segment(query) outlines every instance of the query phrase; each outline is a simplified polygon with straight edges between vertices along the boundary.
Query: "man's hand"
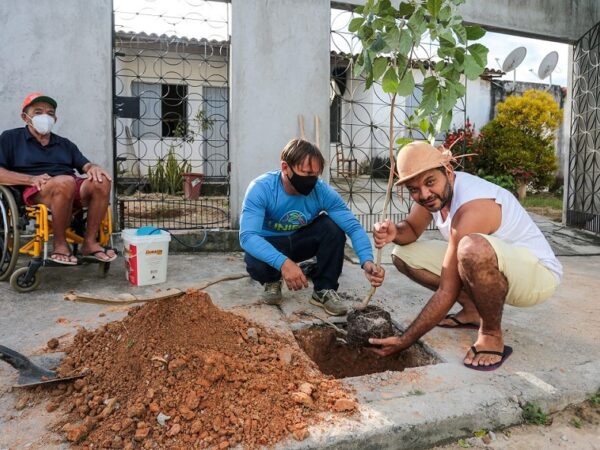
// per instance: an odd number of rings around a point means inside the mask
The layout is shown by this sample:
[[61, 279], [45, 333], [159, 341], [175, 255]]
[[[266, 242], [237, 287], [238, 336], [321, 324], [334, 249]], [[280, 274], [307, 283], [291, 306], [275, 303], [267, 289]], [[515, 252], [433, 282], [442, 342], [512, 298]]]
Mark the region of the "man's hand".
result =
[[87, 170], [86, 175], [93, 181], [102, 182], [105, 177], [108, 181], [112, 181], [112, 179], [108, 173], [103, 169], [99, 165], [91, 164]]
[[374, 224], [373, 232], [374, 242], [376, 248], [383, 248], [387, 244], [394, 241], [396, 237], [397, 230], [395, 224], [388, 219], [383, 222], [378, 222]]
[[287, 258], [281, 268], [282, 276], [286, 283], [288, 289], [293, 290], [298, 290], [308, 287], [308, 282], [304, 274], [301, 269], [296, 263]]
[[370, 282], [373, 287], [378, 287], [382, 285], [384, 279], [385, 273], [384, 268], [380, 266], [379, 269], [372, 261], [368, 261], [364, 263], [363, 268], [366, 277]]
[[387, 356], [401, 351], [409, 347], [403, 343], [401, 337], [397, 336], [393, 336], [386, 338], [382, 339], [370, 338], [368, 342], [372, 345], [377, 345], [382, 347], [380, 348], [369, 348], [369, 350], [381, 356]]
[[41, 174], [43, 175], [31, 176], [28, 183], [32, 186], [34, 186], [39, 190], [37, 191], [41, 191], [46, 182], [50, 180], [51, 178], [52, 177], [47, 174]]

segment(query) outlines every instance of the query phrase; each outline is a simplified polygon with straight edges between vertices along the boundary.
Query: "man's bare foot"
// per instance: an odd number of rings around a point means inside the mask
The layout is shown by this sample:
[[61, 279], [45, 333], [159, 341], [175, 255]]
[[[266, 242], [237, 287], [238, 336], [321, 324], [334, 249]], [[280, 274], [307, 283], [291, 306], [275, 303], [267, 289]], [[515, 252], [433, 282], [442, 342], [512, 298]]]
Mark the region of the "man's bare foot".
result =
[[50, 259], [58, 263], [67, 264], [77, 264], [77, 259], [72, 253], [70, 248], [67, 243], [61, 244], [57, 244], [55, 241], [52, 253]]
[[[464, 310], [464, 309], [455, 314], [449, 315], [445, 318], [440, 321], [439, 325], [443, 327], [451, 328], [456, 327], [459, 323], [466, 324], [480, 324], [480, 317], [477, 311], [475, 310], [472, 312], [468, 312]], [[448, 316], [452, 316], [455, 320], [449, 318]]]
[[[493, 351], [502, 353], [504, 349], [504, 342], [502, 336], [484, 335], [480, 332], [477, 340], [473, 345], [477, 351]], [[502, 356], [484, 353], [475, 355], [471, 349], [467, 353], [464, 359], [464, 363], [468, 365], [479, 366], [489, 366], [498, 363], [502, 358]]]
[[116, 252], [112, 249], [102, 247], [99, 243], [95, 243], [91, 245], [86, 245], [82, 246], [81, 252], [84, 257], [91, 257], [96, 259], [100, 261], [104, 261], [109, 262], [116, 258]]

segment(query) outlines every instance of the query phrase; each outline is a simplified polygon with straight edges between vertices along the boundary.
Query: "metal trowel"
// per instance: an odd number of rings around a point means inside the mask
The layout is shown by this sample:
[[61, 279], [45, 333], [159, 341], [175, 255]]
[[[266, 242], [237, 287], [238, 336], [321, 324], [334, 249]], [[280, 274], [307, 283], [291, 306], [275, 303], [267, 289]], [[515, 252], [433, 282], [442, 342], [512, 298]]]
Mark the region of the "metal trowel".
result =
[[16, 351], [4, 346], [0, 345], [0, 359], [9, 364], [19, 372], [19, 377], [14, 387], [28, 387], [45, 384], [76, 379], [84, 376], [86, 372], [84, 371], [78, 374], [65, 377], [61, 377], [54, 371], [49, 369], [57, 367], [66, 354], [59, 352], [48, 355], [41, 355], [35, 359], [39, 362], [39, 366], [28, 358]]

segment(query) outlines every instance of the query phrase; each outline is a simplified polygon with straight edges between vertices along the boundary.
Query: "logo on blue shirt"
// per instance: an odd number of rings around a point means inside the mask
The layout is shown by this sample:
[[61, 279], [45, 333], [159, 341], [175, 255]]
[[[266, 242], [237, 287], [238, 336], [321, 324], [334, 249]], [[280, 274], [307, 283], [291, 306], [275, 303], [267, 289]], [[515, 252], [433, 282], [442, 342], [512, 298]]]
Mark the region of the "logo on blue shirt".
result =
[[269, 219], [268, 223], [269, 227], [276, 231], [293, 231], [307, 225], [308, 221], [305, 215], [301, 211], [293, 210], [287, 212], [279, 221], [275, 222]]

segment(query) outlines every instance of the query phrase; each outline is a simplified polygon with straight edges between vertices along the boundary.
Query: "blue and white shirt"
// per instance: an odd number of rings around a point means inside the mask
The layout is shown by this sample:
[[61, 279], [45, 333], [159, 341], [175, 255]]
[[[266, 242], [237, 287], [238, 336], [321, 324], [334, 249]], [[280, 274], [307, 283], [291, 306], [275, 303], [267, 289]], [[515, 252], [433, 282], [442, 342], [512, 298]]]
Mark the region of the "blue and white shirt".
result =
[[351, 212], [339, 194], [320, 178], [315, 187], [308, 196], [288, 194], [285, 190], [281, 178], [281, 170], [265, 173], [252, 181], [247, 189], [243, 203], [240, 224], [240, 244], [247, 253], [277, 269], [280, 270], [287, 257], [273, 247], [264, 237], [273, 236], [287, 236], [309, 224], [324, 212], [350, 237], [353, 247], [359, 258], [361, 266], [367, 261], [373, 261], [373, 254], [368, 236], [356, 218]]

